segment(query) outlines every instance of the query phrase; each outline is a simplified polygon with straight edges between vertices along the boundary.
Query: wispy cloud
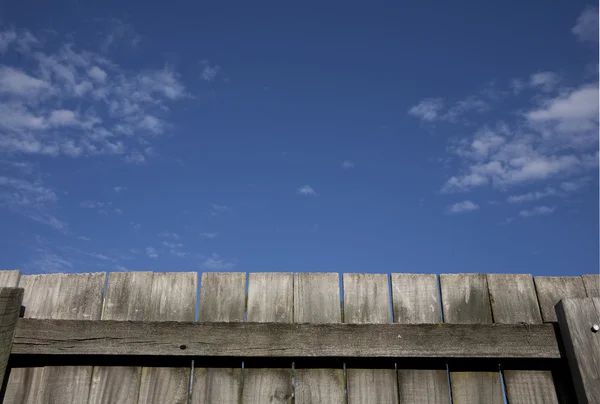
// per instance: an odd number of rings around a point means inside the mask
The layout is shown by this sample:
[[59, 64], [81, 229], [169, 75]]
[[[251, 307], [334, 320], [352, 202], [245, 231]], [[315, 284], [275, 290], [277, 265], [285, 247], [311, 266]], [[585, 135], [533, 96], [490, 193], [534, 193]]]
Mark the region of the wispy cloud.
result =
[[220, 72], [221, 68], [217, 65], [211, 66], [207, 60], [203, 60], [201, 63], [203, 67], [201, 74], [202, 79], [206, 81], [211, 82], [215, 80]]
[[535, 201], [548, 197], [559, 195], [555, 188], [548, 187], [542, 191], [530, 192], [523, 194], [516, 195], [512, 195], [507, 198], [507, 203], [519, 203]]
[[314, 189], [309, 185], [305, 185], [297, 189], [297, 193], [300, 195], [307, 196], [318, 196], [318, 195]]
[[211, 216], [215, 216], [221, 213], [228, 211], [230, 209], [225, 205], [223, 205], [214, 203], [210, 205], [209, 213]]
[[190, 254], [187, 252], [182, 250], [184, 246], [180, 243], [171, 242], [165, 240], [160, 244], [164, 247], [173, 255], [181, 258], [184, 257], [188, 256]]
[[480, 207], [476, 204], [469, 200], [466, 200], [461, 202], [453, 204], [449, 209], [449, 212], [453, 214], [470, 212], [473, 211], [478, 210]]
[[204, 259], [201, 264], [201, 269], [216, 270], [229, 270], [235, 268], [237, 264], [235, 261], [227, 260], [221, 258], [219, 254], [213, 253], [211, 256]]
[[539, 88], [546, 92], [549, 92], [554, 90], [556, 86], [561, 80], [560, 76], [553, 72], [546, 71], [544, 72], [539, 72], [532, 75], [530, 79], [530, 86]]
[[599, 13], [597, 7], [587, 6], [578, 18], [576, 23], [572, 30], [573, 34], [581, 41], [598, 42], [599, 36]]
[[91, 241], [91, 239], [87, 237], [83, 236], [78, 236], [77, 239], [84, 241]]
[[103, 19], [99, 19], [96, 21], [106, 26], [100, 36], [104, 39], [101, 46], [102, 52], [107, 53], [112, 48], [125, 44], [129, 47], [136, 47], [141, 41], [141, 36], [134, 30], [133, 26], [115, 18], [112, 18], [107, 20]]
[[114, 192], [118, 193], [126, 191], [129, 188], [125, 186], [114, 186], [113, 188]]
[[341, 165], [342, 169], [350, 169], [355, 168], [355, 164], [352, 162], [348, 160], [344, 160]]
[[440, 98], [428, 98], [421, 101], [417, 104], [411, 107], [408, 112], [411, 115], [421, 119], [422, 121], [432, 122], [439, 119], [441, 115], [441, 112], [444, 107], [444, 101]]
[[166, 231], [164, 231], [158, 234], [159, 237], [170, 239], [178, 240], [180, 239], [180, 235], [177, 233]]
[[553, 213], [555, 211], [556, 207], [543, 206], [537, 206], [532, 209], [528, 210], [521, 210], [519, 213], [520, 216], [526, 218], [534, 216], [544, 215], [548, 215]]
[[205, 233], [200, 233], [200, 236], [204, 238], [213, 239], [217, 237], [218, 235], [217, 233], [203, 232]]
[[408, 114], [429, 123], [437, 121], [456, 122], [464, 115], [469, 112], [482, 112], [488, 109], [488, 103], [477, 96], [469, 96], [448, 106], [443, 98], [427, 98], [422, 100], [417, 104], [413, 106], [409, 109]]
[[159, 257], [158, 253], [155, 248], [151, 247], [146, 247], [145, 250], [146, 256], [152, 259], [156, 259]]

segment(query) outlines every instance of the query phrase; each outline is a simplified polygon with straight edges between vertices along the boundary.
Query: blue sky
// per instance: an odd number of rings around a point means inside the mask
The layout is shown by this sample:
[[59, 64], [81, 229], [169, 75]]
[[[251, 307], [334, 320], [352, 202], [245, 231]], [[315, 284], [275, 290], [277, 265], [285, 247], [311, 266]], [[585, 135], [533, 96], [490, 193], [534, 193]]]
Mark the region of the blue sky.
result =
[[216, 2], [48, 2], [18, 1], [0, 5], [0, 265], [27, 273], [138, 270], [171, 271], [298, 271], [447, 273], [460, 272], [531, 273], [538, 275], [572, 275], [598, 272], [598, 9], [592, 2], [400, 2], [392, 6], [376, 2]]

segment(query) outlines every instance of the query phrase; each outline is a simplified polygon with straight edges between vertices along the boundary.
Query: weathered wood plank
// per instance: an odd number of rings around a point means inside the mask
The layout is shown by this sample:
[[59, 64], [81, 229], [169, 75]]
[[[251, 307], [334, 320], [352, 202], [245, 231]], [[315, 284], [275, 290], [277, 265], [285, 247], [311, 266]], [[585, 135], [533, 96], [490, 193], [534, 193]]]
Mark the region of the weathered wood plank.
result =
[[[142, 321], [148, 319], [148, 311], [150, 307], [153, 274], [149, 272], [112, 272], [109, 277], [102, 317], [103, 320], [116, 320], [120, 321], [133, 320]], [[103, 366], [94, 368], [90, 395], [88, 404], [136, 404], [138, 400], [142, 367], [117, 366], [111, 367]]]
[[[542, 318], [538, 303], [532, 276], [528, 275], [514, 275], [488, 274], [487, 278], [494, 321], [496, 323], [513, 324], [517, 323], [534, 324], [542, 324]], [[545, 404], [558, 404], [558, 403], [551, 371], [538, 372], [526, 371], [504, 370], [504, 379], [507, 390], [507, 399], [512, 404], [528, 403]]]
[[[294, 278], [294, 319], [296, 323], [341, 323], [341, 310], [339, 286], [339, 276], [335, 273], [295, 273]], [[297, 368], [295, 372], [296, 385], [295, 404], [341, 404], [345, 402], [343, 369], [313, 369]], [[341, 345], [346, 345], [347, 341], [339, 341]]]
[[[243, 322], [244, 318], [245, 304], [246, 278], [245, 273], [203, 273], [202, 278], [200, 298], [199, 321], [209, 321], [218, 323]], [[240, 402], [242, 383], [241, 360], [239, 368], [195, 368], [194, 375], [192, 397], [192, 404], [208, 404], [220, 402], [227, 403], [236, 403]], [[238, 348], [242, 345], [238, 340]]]
[[[391, 323], [390, 298], [387, 275], [373, 274], [343, 274], [344, 300], [344, 322], [355, 324]], [[393, 404], [398, 404], [398, 391], [396, 371], [391, 363], [390, 369], [366, 369], [347, 367], [347, 388], [348, 404], [366, 404], [370, 403]]]
[[[34, 354], [59, 355], [148, 356], [152, 357], [177, 356], [292, 358], [338, 357], [377, 358], [515, 358], [560, 359], [560, 353], [553, 326], [549, 324], [536, 325], [516, 324], [413, 324], [313, 324], [149, 322], [73, 321], [19, 319], [13, 342], [12, 355]], [[187, 345], [185, 350], [180, 349], [180, 345]]]
[[[52, 319], [91, 320], [100, 320], [103, 301], [103, 296], [106, 280], [106, 273], [89, 273], [87, 274], [62, 274], [58, 296], [52, 315]], [[43, 401], [50, 403], [79, 404], [87, 402], [89, 395], [93, 366], [57, 366], [45, 368], [44, 377], [46, 383]]]
[[582, 278], [586, 291], [587, 297], [600, 297], [600, 274], [589, 274], [587, 275], [583, 275]]
[[[458, 274], [446, 275], [442, 274], [440, 280], [443, 308], [444, 321], [450, 323], [469, 324], [480, 323], [487, 324], [492, 323], [492, 317], [487, 280], [485, 274]], [[500, 376], [499, 372], [458, 372], [450, 370], [450, 375], [452, 394], [454, 404], [485, 403], [494, 404], [502, 404], [503, 400]]]
[[[436, 275], [406, 274], [391, 274], [394, 321], [404, 324], [433, 324], [441, 322], [441, 317], [438, 293], [438, 284]], [[421, 404], [450, 404], [450, 396], [447, 377], [447, 370], [442, 368], [418, 370], [412, 369], [398, 369], [398, 382], [400, 403]]]
[[18, 270], [0, 270], [0, 287], [17, 287], [19, 280], [20, 275], [20, 271]]
[[555, 277], [540, 276], [534, 277], [534, 281], [541, 310], [543, 322], [556, 322], [557, 320], [555, 309], [555, 305], [562, 299], [567, 298], [582, 298], [587, 296], [584, 284], [581, 277]]
[[593, 332], [591, 327], [595, 324], [600, 325], [600, 298], [584, 298], [562, 299], [556, 307], [557, 318], [571, 372], [573, 379], [577, 396], [579, 402], [589, 404], [600, 404], [600, 332]]
[[23, 297], [23, 288], [14, 288], [0, 287], [0, 382], [2, 382], [6, 373], [6, 369], [11, 351], [13, 336], [17, 323], [20, 312], [21, 305]]
[[[19, 286], [24, 289], [23, 303], [22, 304], [25, 308], [24, 317], [29, 318], [51, 318], [52, 313], [57, 302], [61, 278], [61, 274], [50, 274], [48, 275], [25, 275], [19, 278]], [[44, 377], [46, 368], [40, 367], [34, 368], [16, 368], [11, 370], [6, 390], [4, 401], [5, 404], [37, 404], [41, 402], [44, 392], [45, 384]]]
[[[195, 320], [197, 284], [197, 272], [191, 272], [153, 273], [150, 303], [148, 311], [148, 318], [152, 321], [191, 321]], [[167, 402], [175, 404], [188, 404], [191, 372], [191, 361], [188, 367], [146, 367], [142, 368], [138, 404], [161, 404]]]
[[[249, 273], [247, 322], [264, 322], [291, 323], [293, 318], [293, 273]], [[249, 367], [247, 362], [244, 372], [244, 381], [242, 403], [247, 404], [278, 403], [291, 403], [293, 398], [292, 381], [292, 370], [290, 361], [290, 368], [271, 368], [265, 369]]]

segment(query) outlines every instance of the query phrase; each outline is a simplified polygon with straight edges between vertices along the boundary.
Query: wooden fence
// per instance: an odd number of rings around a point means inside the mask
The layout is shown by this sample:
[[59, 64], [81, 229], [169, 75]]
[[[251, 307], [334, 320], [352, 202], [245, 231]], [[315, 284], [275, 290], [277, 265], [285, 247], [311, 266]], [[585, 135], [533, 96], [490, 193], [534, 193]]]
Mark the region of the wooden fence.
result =
[[319, 273], [202, 273], [200, 289], [197, 272], [157, 273], [148, 272], [22, 275], [17, 271], [0, 271], [0, 372], [4, 372], [3, 403], [117, 404], [168, 403], [217, 404], [257, 403], [500, 404], [506, 399], [510, 404], [600, 403], [600, 334], [594, 326], [600, 325], [600, 274], [579, 277], [533, 277], [529, 275], [467, 274], [427, 275], [396, 273], [391, 275]]

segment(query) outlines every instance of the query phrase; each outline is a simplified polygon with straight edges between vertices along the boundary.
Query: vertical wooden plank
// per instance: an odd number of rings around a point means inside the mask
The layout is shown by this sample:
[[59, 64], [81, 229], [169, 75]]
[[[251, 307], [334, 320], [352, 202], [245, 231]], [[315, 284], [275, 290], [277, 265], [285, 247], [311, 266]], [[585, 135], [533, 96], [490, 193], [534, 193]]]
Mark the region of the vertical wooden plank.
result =
[[19, 280], [20, 275], [20, 271], [18, 270], [0, 270], [0, 287], [17, 287]]
[[[448, 323], [460, 323], [464, 324], [477, 323], [492, 323], [492, 316], [486, 274], [441, 274], [440, 280], [444, 321]], [[499, 371], [493, 372], [458, 372], [450, 370], [450, 375], [453, 403], [458, 404], [484, 403], [489, 404], [503, 404], [503, 397]]]
[[[293, 273], [249, 273], [247, 322], [266, 322], [291, 323], [293, 319]], [[252, 363], [247, 361], [245, 364], [242, 403], [247, 404], [280, 403], [291, 403], [293, 398], [291, 361], [289, 368], [258, 368], [252, 367]]]
[[541, 310], [543, 322], [557, 322], [555, 306], [561, 299], [568, 298], [581, 298], [587, 296], [584, 284], [581, 277], [555, 277], [539, 276], [534, 278], [534, 281]]
[[[19, 286], [24, 289], [23, 303], [22, 304], [25, 308], [24, 317], [29, 318], [33, 318], [48, 319], [52, 317], [52, 313], [58, 300], [58, 296], [61, 278], [61, 274], [51, 274], [47, 275], [25, 275], [20, 277]], [[11, 370], [3, 403], [6, 404], [37, 404], [42, 402], [44, 391], [46, 385], [44, 381], [45, 368], [41, 367], [35, 368], [16, 368]]]
[[[295, 273], [294, 278], [294, 321], [298, 323], [341, 323], [341, 310], [339, 286], [339, 277], [337, 273]], [[296, 382], [295, 404], [341, 404], [345, 402], [344, 391], [344, 380], [343, 369], [309, 369], [298, 366], [295, 372]]]
[[[487, 278], [494, 321], [495, 323], [512, 324], [520, 323], [533, 324], [541, 324], [542, 320], [532, 276], [528, 275], [512, 275], [488, 274]], [[504, 376], [507, 398], [511, 404], [525, 404], [529, 403], [542, 404], [558, 404], [552, 373], [548, 371], [521, 371], [504, 369]]]
[[600, 404], [600, 332], [593, 332], [592, 325], [600, 325], [600, 298], [586, 298], [562, 299], [556, 307], [557, 318], [574, 384], [579, 403], [592, 404]]
[[[343, 274], [344, 300], [344, 323], [391, 323], [390, 300], [387, 275], [373, 274]], [[347, 386], [348, 404], [398, 404], [398, 390], [396, 373], [393, 362], [390, 369], [371, 369], [355, 368], [347, 366]]]
[[[392, 303], [395, 322], [405, 324], [432, 323], [441, 323], [441, 317], [438, 293], [438, 284], [436, 275], [408, 274], [391, 274], [392, 288]], [[404, 369], [399, 367], [398, 374], [399, 399], [401, 404], [450, 404], [450, 397], [446, 369]]]
[[[153, 275], [149, 309], [147, 314], [149, 321], [194, 321], [195, 313], [197, 286], [197, 272], [172, 272], [170, 273], [154, 273]], [[191, 372], [191, 360], [189, 367], [142, 367], [138, 404], [160, 404], [168, 402], [175, 404], [188, 404]]]
[[[201, 322], [244, 322], [246, 282], [246, 273], [203, 273], [201, 286], [199, 320]], [[194, 375], [192, 398], [192, 404], [233, 403], [238, 403], [241, 396], [242, 381], [241, 364], [240, 360], [240, 366], [236, 368], [195, 368]]]
[[600, 297], [600, 274], [589, 274], [587, 275], [583, 275], [582, 278], [586, 291], [587, 297]]
[[[101, 314], [106, 277], [106, 273], [89, 273], [87, 274], [62, 274], [58, 296], [52, 315], [52, 319], [100, 320]], [[45, 368], [44, 377], [46, 384], [44, 393], [43, 402], [67, 404], [79, 404], [87, 402], [89, 395], [93, 366], [54, 366]]]
[[[103, 320], [132, 321], [143, 321], [148, 319], [148, 313], [150, 306], [153, 274], [149, 272], [112, 272], [109, 277], [102, 317]], [[103, 366], [94, 368], [89, 400], [88, 404], [136, 404], [138, 400], [142, 367], [117, 366], [111, 367]]]
[[0, 287], [0, 382], [3, 382], [12, 346], [13, 337], [20, 311], [23, 295], [23, 289], [19, 288], [12, 288]]

